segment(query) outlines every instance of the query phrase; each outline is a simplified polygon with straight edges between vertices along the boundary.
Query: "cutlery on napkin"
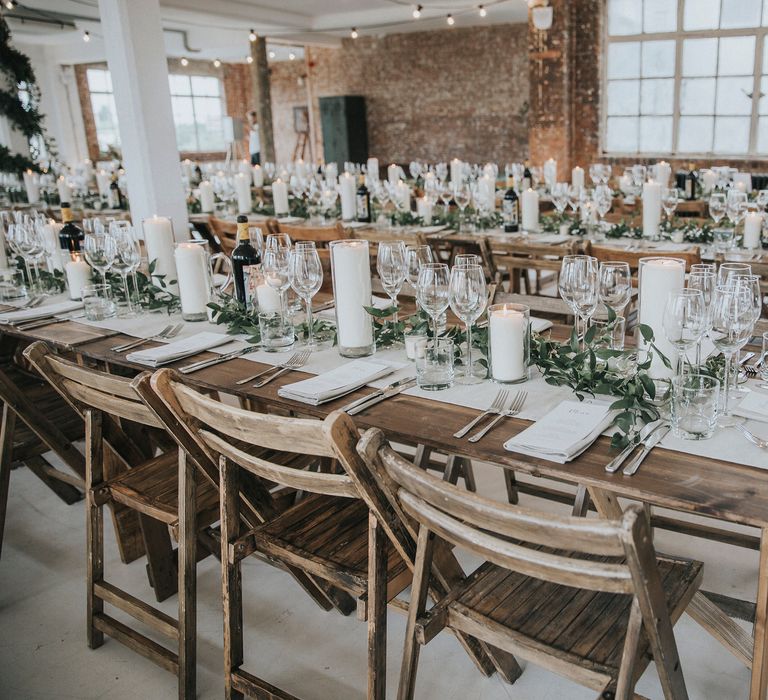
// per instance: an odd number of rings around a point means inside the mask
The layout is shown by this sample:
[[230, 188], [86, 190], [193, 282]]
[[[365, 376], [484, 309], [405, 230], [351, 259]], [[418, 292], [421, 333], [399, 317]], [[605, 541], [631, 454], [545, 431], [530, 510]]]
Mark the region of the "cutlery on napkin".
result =
[[609, 409], [610, 402], [567, 400], [562, 402], [544, 417], [503, 444], [505, 449], [563, 464], [575, 458], [585, 450], [602, 434], [612, 421], [616, 412]]
[[193, 336], [153, 348], [130, 353], [126, 356], [127, 360], [152, 367], [158, 367], [232, 341], [232, 336], [210, 332], [203, 332]]
[[746, 395], [744, 399], [733, 409], [733, 414], [750, 420], [754, 420], [764, 422], [768, 422], [768, 393], [753, 391]]
[[0, 323], [13, 325], [27, 321], [32, 321], [72, 312], [83, 308], [83, 301], [66, 301], [59, 303], [34, 307], [25, 309], [7, 312], [0, 314]]
[[294, 400], [313, 405], [318, 405], [335, 399], [406, 366], [405, 363], [386, 362], [367, 358], [352, 361], [325, 373], [281, 387], [277, 392], [280, 397]]

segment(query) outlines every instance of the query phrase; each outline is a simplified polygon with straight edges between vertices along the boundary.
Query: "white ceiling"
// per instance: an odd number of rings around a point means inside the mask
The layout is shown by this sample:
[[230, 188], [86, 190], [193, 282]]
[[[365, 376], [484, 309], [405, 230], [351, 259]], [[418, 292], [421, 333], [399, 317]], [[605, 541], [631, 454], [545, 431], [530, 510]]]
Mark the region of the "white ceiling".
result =
[[[334, 46], [356, 26], [360, 36], [440, 29], [449, 29], [445, 18], [449, 12], [455, 17], [455, 28], [489, 23], [524, 22], [527, 18], [527, 0], [485, 0], [488, 16], [481, 18], [477, 9], [483, 0], [421, 0], [422, 14], [420, 20], [413, 19], [412, 12], [417, 3], [409, 4], [407, 0], [160, 0], [167, 50], [169, 56], [242, 61], [249, 52], [248, 31], [252, 28], [268, 38], [276, 60], [287, 60], [288, 51], [305, 44]], [[103, 56], [97, 0], [19, 0], [20, 6], [15, 10], [5, 12], [17, 42], [45, 45], [57, 60], [71, 62], [97, 60]], [[50, 19], [61, 19], [65, 26], [18, 19], [43, 15]], [[84, 29], [90, 32], [92, 39], [87, 45], [81, 40]]]

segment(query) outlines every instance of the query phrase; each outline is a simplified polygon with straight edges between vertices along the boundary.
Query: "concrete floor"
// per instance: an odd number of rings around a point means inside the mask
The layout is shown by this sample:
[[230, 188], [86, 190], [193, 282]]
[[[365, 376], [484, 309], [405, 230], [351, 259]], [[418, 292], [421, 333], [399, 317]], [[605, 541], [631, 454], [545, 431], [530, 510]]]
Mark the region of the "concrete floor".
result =
[[[172, 699], [177, 693], [174, 677], [111, 639], [98, 650], [88, 650], [85, 640], [85, 558], [84, 511], [82, 504], [66, 507], [25, 468], [13, 471], [5, 539], [0, 567], [0, 699]], [[243, 564], [247, 668], [272, 683], [307, 700], [342, 700], [365, 697], [366, 625], [316, 607], [288, 575], [252, 558]], [[576, 700], [594, 698], [594, 693], [524, 661], [524, 674], [513, 686], [480, 675], [453, 637], [442, 633], [422, 651], [417, 684], [417, 698], [440, 700]], [[691, 699], [724, 700], [748, 697], [749, 672], [686, 615], [674, 628]], [[658, 550], [699, 558], [705, 562], [705, 588], [754, 600], [758, 553], [662, 533], [657, 534]], [[198, 566], [198, 697], [222, 698], [222, 638], [218, 563], [211, 556]], [[108, 579], [150, 603], [154, 602], [141, 560], [127, 566], [120, 563], [107, 517], [105, 571]], [[389, 612], [388, 696], [395, 697], [405, 621], [399, 613]], [[481, 465], [477, 470], [481, 492], [492, 494], [505, 493], [499, 470]], [[662, 698], [654, 665], [649, 666], [636, 691], [650, 698]], [[158, 607], [175, 617], [177, 604], [174, 597]]]

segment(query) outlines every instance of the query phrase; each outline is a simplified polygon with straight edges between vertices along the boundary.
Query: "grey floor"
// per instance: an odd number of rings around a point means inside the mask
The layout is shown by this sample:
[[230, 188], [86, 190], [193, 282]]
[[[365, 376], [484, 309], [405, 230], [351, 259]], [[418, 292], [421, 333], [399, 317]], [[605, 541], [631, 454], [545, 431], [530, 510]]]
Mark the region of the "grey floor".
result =
[[[172, 699], [177, 693], [174, 677], [110, 639], [99, 650], [89, 650], [85, 644], [84, 547], [84, 511], [82, 505], [65, 506], [26, 469], [13, 471], [5, 539], [0, 567], [0, 699]], [[292, 693], [308, 700], [341, 700], [365, 697], [366, 629], [363, 623], [319, 610], [287, 575], [254, 559], [246, 561], [243, 572], [245, 608], [246, 668]], [[444, 633], [422, 650], [417, 686], [417, 698], [441, 700], [576, 700], [594, 698], [594, 693], [524, 661], [524, 675], [512, 686], [481, 676], [453, 638]], [[749, 671], [685, 615], [675, 629], [690, 697], [716, 700], [748, 697]], [[758, 553], [658, 532], [657, 549], [702, 559], [705, 563], [705, 588], [754, 600]], [[222, 642], [218, 563], [210, 557], [198, 566], [198, 697], [219, 698], [223, 696], [221, 672]], [[106, 569], [108, 579], [150, 602], [154, 601], [147, 583], [142, 560], [126, 566], [120, 563], [108, 523]], [[388, 696], [395, 695], [405, 622], [399, 612], [388, 613]], [[496, 468], [480, 465], [477, 470], [480, 490], [487, 494], [503, 494], [503, 482]], [[662, 698], [654, 666], [648, 667], [636, 690], [650, 698]], [[174, 598], [160, 605], [165, 612], [176, 615]]]

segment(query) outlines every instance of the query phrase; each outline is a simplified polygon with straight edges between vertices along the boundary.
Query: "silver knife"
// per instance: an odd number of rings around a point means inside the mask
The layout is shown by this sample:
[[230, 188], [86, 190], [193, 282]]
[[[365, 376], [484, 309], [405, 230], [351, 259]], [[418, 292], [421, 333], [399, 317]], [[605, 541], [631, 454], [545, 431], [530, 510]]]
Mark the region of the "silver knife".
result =
[[407, 381], [394, 388], [389, 389], [385, 391], [380, 395], [377, 395], [365, 402], [360, 404], [354, 408], [347, 411], [347, 414], [351, 416], [355, 415], [379, 403], [384, 400], [396, 395], [412, 387], [416, 384], [416, 378], [412, 378]]
[[383, 393], [396, 388], [403, 384], [413, 380], [413, 377], [405, 377], [390, 384], [367, 395], [351, 402], [342, 407], [340, 410], [347, 412], [356, 407], [382, 395]]
[[251, 352], [259, 348], [257, 345], [252, 345], [217, 357], [192, 363], [183, 367], [179, 368], [179, 372], [183, 374], [188, 374], [201, 369], [207, 368]]
[[644, 445], [646, 440], [653, 435], [654, 432], [665, 425], [664, 421], [659, 422], [644, 434], [642, 434], [639, 440], [628, 445], [612, 460], [605, 466], [605, 471], [609, 473], [614, 473], [619, 469], [630, 454], [640, 445]]
[[641, 464], [655, 446], [668, 434], [672, 427], [666, 424], [663, 430], [657, 431], [651, 439], [646, 441], [642, 450], [623, 470], [622, 474], [626, 476], [632, 476], [638, 469]]

